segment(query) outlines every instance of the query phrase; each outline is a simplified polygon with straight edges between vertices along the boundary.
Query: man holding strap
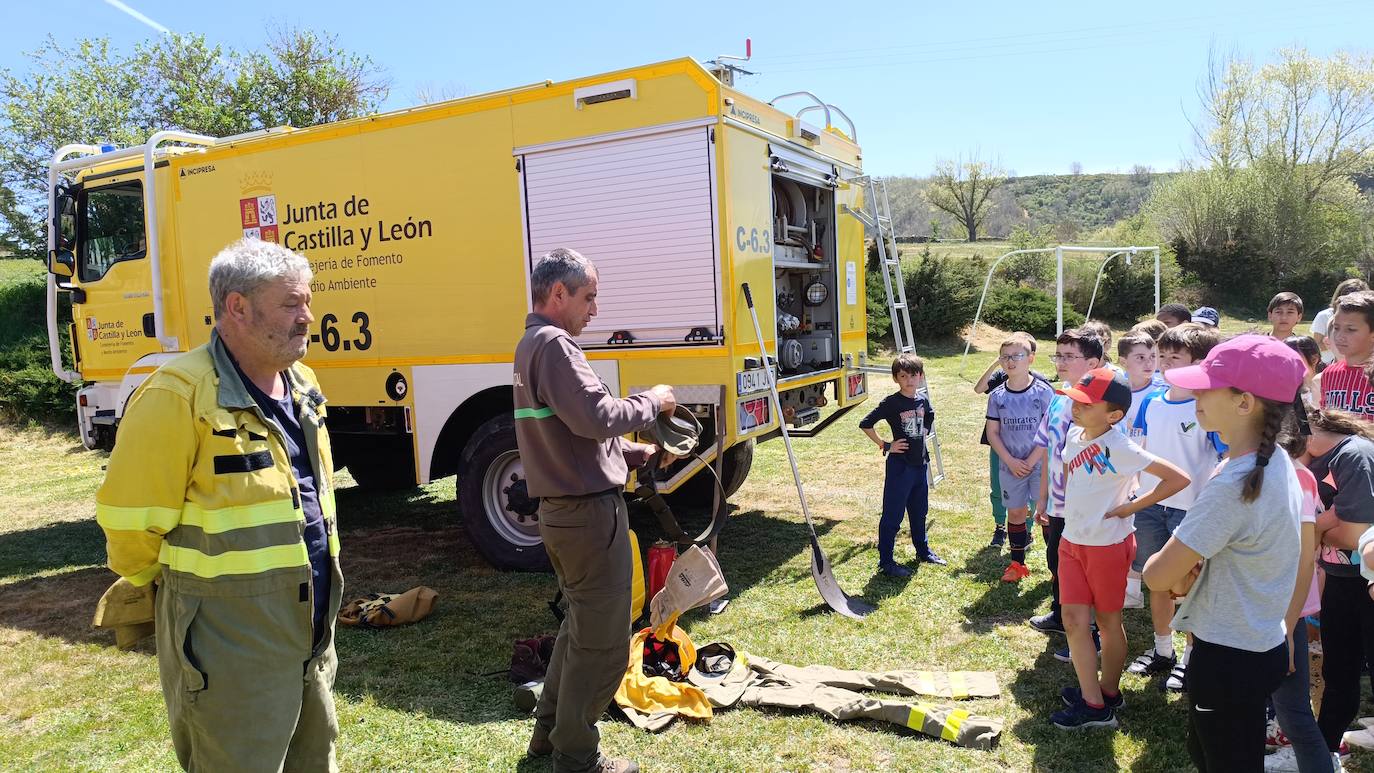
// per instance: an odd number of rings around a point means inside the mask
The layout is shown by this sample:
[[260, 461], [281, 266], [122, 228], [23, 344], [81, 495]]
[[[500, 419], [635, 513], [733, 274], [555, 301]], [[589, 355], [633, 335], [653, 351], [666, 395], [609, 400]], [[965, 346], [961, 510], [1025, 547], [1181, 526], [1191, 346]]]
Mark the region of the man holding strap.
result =
[[623, 491], [630, 468], [644, 464], [657, 449], [652, 445], [630, 442], [620, 437], [649, 425], [659, 413], [670, 413], [677, 407], [673, 390], [664, 384], [620, 400], [613, 396], [591, 367], [574, 339], [597, 313], [598, 274], [592, 263], [575, 251], [559, 247], [541, 258], [530, 278], [533, 309], [514, 355], [515, 428], [530, 495], [539, 498], [539, 530], [568, 606], [546, 674], [529, 749], [530, 756], [552, 754], [556, 773], [637, 773], [637, 763], [601, 755], [596, 724], [612, 698], [628, 664], [632, 566]]

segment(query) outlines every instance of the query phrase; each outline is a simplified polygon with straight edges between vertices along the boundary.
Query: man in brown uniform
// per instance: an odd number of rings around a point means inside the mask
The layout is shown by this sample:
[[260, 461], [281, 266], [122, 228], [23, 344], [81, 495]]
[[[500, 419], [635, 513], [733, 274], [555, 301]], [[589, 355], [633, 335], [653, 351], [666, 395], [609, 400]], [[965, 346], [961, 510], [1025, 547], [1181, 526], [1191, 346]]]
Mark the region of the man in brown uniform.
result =
[[542, 257], [530, 277], [533, 309], [515, 353], [514, 378], [516, 433], [530, 495], [541, 498], [539, 514], [540, 533], [568, 605], [535, 712], [536, 723], [529, 748], [530, 755], [553, 754], [555, 772], [636, 773], [638, 764], [600, 755], [597, 722], [611, 700], [627, 666], [632, 570], [626, 509], [622, 494], [630, 468], [644, 463], [656, 449], [651, 445], [629, 442], [620, 436], [644, 428], [660, 413], [671, 413], [677, 405], [671, 387], [663, 385], [620, 400], [609, 393], [573, 339], [596, 314], [598, 276], [592, 263], [575, 251], [559, 248]]

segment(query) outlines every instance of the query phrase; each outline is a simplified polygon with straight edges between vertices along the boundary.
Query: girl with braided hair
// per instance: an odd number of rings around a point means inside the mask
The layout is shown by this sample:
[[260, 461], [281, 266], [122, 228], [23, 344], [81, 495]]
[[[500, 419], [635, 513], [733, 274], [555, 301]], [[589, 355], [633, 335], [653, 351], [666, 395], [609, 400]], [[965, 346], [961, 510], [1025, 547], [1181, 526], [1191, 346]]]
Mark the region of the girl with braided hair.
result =
[[1287, 612], [1299, 571], [1301, 490], [1291, 458], [1276, 446], [1286, 416], [1290, 414], [1306, 369], [1303, 358], [1283, 343], [1268, 336], [1242, 335], [1215, 346], [1199, 364], [1167, 370], [1166, 381], [1195, 393], [1197, 418], [1204, 430], [1217, 432], [1227, 447], [1227, 463], [1204, 487], [1176, 531], [1144, 567], [1144, 580], [1152, 590], [1165, 590], [1184, 599], [1172, 622], [1172, 628], [1193, 634], [1194, 648], [1187, 672], [1189, 719], [1187, 746], [1196, 767], [1205, 773], [1241, 773], [1264, 770], [1266, 701], [1289, 670]]
[[1360, 701], [1360, 681], [1368, 658], [1374, 657], [1374, 602], [1367, 593], [1367, 583], [1359, 571], [1360, 559], [1355, 550], [1361, 535], [1374, 520], [1374, 425], [1351, 413], [1327, 408], [1311, 413], [1312, 435], [1307, 446], [1312, 458], [1309, 467], [1320, 482], [1329, 476], [1335, 487], [1323, 485], [1323, 504], [1330, 508], [1316, 521], [1322, 549], [1318, 561], [1327, 576], [1321, 593], [1324, 692], [1318, 723], [1329, 750], [1338, 750], [1343, 735], [1358, 712]]

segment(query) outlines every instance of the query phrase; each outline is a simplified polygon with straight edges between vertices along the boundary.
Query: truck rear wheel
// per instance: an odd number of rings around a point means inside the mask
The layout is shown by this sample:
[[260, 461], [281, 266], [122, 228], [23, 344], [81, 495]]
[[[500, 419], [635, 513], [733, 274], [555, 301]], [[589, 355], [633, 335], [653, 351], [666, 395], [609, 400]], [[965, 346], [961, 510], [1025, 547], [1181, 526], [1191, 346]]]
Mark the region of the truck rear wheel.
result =
[[[752, 466], [755, 444], [753, 438], [725, 450], [721, 472], [721, 480], [727, 497], [736, 493], [746, 480]], [[709, 471], [701, 470], [667, 497], [671, 504], [691, 508], [710, 509], [715, 492], [714, 480]]]
[[505, 415], [488, 420], [476, 430], [462, 451], [458, 468], [457, 500], [466, 531], [479, 553], [496, 568], [504, 570], [531, 571], [549, 571], [551, 567], [538, 528], [538, 499], [529, 497], [516, 440], [513, 416]]

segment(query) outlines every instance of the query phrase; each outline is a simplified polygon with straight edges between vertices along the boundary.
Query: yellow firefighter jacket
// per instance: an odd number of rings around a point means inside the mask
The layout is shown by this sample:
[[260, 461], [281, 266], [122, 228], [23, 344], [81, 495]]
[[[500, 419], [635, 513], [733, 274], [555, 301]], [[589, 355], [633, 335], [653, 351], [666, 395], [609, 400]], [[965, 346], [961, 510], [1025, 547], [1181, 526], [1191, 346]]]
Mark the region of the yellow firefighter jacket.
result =
[[[97, 493], [97, 521], [106, 534], [110, 569], [140, 586], [162, 575], [163, 589], [201, 596], [254, 596], [300, 587], [301, 601], [311, 592], [311, 573], [304, 533], [305, 519], [284, 438], [275, 422], [267, 421], [240, 379], [217, 332], [208, 343], [163, 365], [144, 382], [129, 401], [103, 483]], [[311, 458], [335, 576], [326, 621], [336, 616], [341, 589], [331, 456], [322, 397], [312, 370], [297, 362], [286, 373]], [[300, 605], [307, 617], [311, 605]]]

